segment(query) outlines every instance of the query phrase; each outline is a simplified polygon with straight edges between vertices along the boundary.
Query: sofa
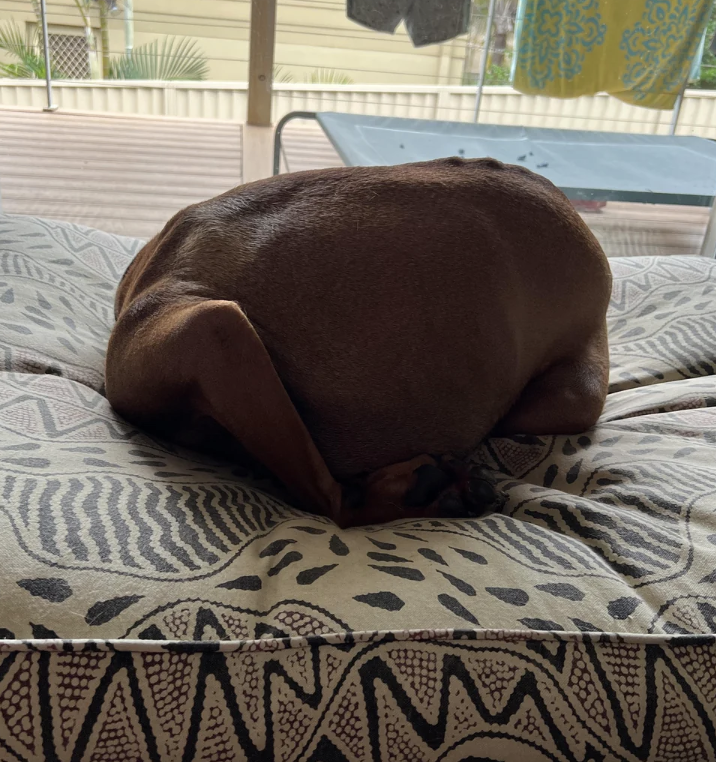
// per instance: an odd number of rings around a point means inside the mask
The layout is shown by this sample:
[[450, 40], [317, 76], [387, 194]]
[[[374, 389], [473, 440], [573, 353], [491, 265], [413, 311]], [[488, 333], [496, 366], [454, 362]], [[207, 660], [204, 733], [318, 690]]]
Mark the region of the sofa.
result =
[[598, 426], [577, 436], [520, 436], [488, 439], [473, 456], [495, 471], [508, 499], [503, 509], [474, 520], [421, 520], [345, 530], [294, 507], [278, 485], [238, 465], [180, 448], [132, 425], [115, 414], [103, 394], [103, 356], [112, 325], [114, 288], [142, 242], [59, 221], [3, 215], [0, 223], [0, 760], [155, 761], [408, 762], [613, 762], [704, 762], [716, 756], [716, 262], [679, 256], [612, 259], [614, 286], [610, 314], [611, 390]]

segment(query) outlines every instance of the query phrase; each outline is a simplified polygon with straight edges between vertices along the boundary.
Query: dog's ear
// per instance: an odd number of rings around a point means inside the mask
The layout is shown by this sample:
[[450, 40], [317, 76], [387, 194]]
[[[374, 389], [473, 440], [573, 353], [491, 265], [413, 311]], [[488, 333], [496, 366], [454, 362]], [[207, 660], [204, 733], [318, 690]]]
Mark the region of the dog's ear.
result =
[[164, 299], [160, 293], [140, 298], [121, 315], [110, 340], [107, 357], [107, 395], [114, 408], [129, 419], [149, 425], [156, 424], [191, 407], [197, 412], [210, 416], [233, 435], [249, 453], [266, 465], [304, 504], [306, 509], [340, 520], [341, 488], [334, 479], [288, 395], [260, 338], [243, 312], [235, 302], [202, 299], [191, 297]]

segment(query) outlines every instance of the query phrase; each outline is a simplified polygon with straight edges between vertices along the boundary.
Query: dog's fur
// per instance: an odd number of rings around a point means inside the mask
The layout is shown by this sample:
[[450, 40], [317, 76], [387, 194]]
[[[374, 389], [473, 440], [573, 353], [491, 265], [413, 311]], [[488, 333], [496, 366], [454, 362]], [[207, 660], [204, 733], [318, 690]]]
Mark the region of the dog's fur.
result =
[[[243, 186], [179, 212], [138, 254], [123, 277], [116, 296], [117, 321], [107, 350], [106, 391], [113, 406], [129, 419], [177, 437], [179, 425], [215, 422], [285, 483], [307, 507], [346, 525], [430, 513], [436, 502], [411, 510], [404, 496], [415, 483], [414, 472], [436, 455], [465, 456], [489, 433], [577, 433], [596, 423], [606, 396], [608, 363], [605, 318], [611, 285], [609, 266], [599, 244], [564, 195], [547, 180], [526, 170], [489, 159], [465, 160], [456, 158], [392, 167], [344, 168], [294, 173]], [[347, 509], [338, 480], [368, 474], [360, 508]]]

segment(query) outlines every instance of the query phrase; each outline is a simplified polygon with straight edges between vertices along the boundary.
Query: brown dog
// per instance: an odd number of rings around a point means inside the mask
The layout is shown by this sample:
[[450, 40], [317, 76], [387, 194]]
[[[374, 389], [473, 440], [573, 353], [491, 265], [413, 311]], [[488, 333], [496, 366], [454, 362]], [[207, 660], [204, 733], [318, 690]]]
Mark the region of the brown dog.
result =
[[473, 515], [496, 497], [480, 473], [474, 480], [464, 464], [434, 457], [464, 458], [488, 433], [575, 433], [594, 425], [602, 409], [607, 389], [608, 355], [605, 316], [611, 288], [610, 268], [598, 243], [564, 195], [547, 180], [526, 170], [489, 159], [465, 160], [456, 158], [394, 167], [346, 168], [296, 173], [245, 185], [178, 213], [139, 253], [123, 277], [116, 296], [117, 322], [108, 345], [106, 394], [117, 411], [131, 420], [173, 437], [202, 427], [213, 435], [227, 434], [283, 481], [308, 509], [327, 515], [343, 526], [431, 515]]

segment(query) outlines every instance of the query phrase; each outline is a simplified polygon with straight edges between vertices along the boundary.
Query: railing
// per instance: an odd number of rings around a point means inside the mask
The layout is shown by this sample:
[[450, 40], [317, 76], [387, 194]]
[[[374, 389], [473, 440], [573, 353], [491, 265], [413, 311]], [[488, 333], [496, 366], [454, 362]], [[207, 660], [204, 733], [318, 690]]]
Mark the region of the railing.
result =
[[[57, 81], [53, 82], [54, 97], [61, 110], [145, 116], [244, 121], [246, 114], [247, 83], [217, 82]], [[474, 107], [475, 88], [458, 86], [368, 85], [299, 85], [275, 84], [274, 101], [274, 122], [290, 111], [328, 111], [460, 121], [471, 121]], [[480, 122], [546, 127], [658, 134], [667, 134], [671, 116], [671, 111], [658, 111], [631, 106], [605, 94], [566, 100], [523, 95], [509, 87], [485, 87], [480, 115]], [[681, 113], [677, 133], [716, 138], [716, 91], [688, 90]], [[46, 105], [44, 83], [40, 81], [0, 79], [0, 106], [39, 109]]]

